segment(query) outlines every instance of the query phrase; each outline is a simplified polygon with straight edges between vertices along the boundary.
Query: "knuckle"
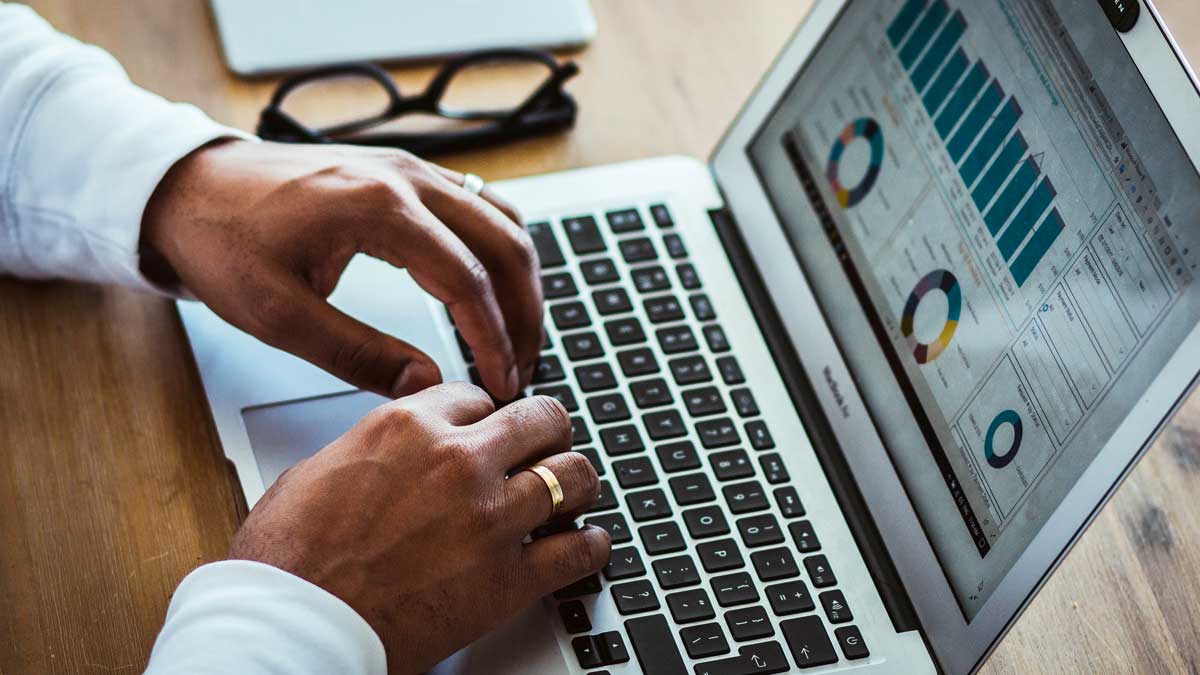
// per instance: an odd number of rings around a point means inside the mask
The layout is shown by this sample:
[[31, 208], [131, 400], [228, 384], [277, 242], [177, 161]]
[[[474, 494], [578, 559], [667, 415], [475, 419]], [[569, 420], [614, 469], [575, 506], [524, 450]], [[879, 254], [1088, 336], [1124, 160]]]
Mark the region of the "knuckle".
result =
[[571, 427], [570, 416], [564, 405], [556, 398], [544, 395], [537, 395], [528, 398], [530, 411], [530, 422], [546, 426], [560, 433], [564, 439], [569, 437]]
[[400, 402], [392, 402], [377, 407], [368, 414], [366, 420], [374, 427], [381, 427], [387, 430], [406, 430], [421, 426], [420, 416], [412, 409]]
[[539, 265], [539, 261], [532, 237], [525, 228], [508, 227], [511, 232], [510, 238], [511, 256], [523, 270], [535, 270]]
[[447, 464], [451, 473], [458, 479], [466, 481], [473, 481], [482, 474], [483, 463], [479, 454], [473, 445], [462, 434], [448, 433], [441, 434], [436, 443], [438, 457]]

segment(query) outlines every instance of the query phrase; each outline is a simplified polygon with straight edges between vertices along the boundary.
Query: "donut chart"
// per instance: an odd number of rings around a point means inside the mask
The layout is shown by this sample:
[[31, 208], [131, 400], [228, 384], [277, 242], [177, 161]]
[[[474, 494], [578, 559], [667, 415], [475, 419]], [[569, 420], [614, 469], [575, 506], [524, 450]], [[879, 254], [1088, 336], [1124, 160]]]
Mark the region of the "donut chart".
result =
[[[984, 443], [984, 452], [985, 458], [989, 465], [997, 469], [1001, 469], [1005, 467], [1014, 459], [1018, 452], [1022, 441], [1023, 431], [1023, 424], [1020, 416], [1015, 410], [1007, 409], [996, 415], [987, 430]], [[996, 432], [1004, 423], [1013, 426], [1014, 435], [1011, 446], [1004, 454], [997, 454], [993, 444]]]
[[[929, 273], [920, 280], [910, 294], [903, 309], [901, 317], [901, 333], [906, 338], [912, 339], [915, 343], [913, 350], [914, 357], [919, 364], [925, 364], [934, 360], [949, 346], [958, 325], [962, 303], [960, 287], [956, 278], [949, 270], [939, 269]], [[939, 336], [931, 343], [916, 342], [913, 336], [916, 311], [922, 299], [932, 290], [941, 290], [946, 296], [948, 303], [947, 316]]]
[[[862, 201], [872, 188], [879, 176], [884, 153], [884, 142], [881, 128], [874, 119], [863, 117], [852, 122], [843, 129], [834, 142], [827, 165], [826, 176], [837, 197], [839, 204], [844, 208], [852, 207]], [[839, 173], [841, 158], [847, 147], [858, 138], [866, 139], [870, 144], [870, 155], [869, 166], [865, 174], [858, 184], [850, 188], [842, 184]]]

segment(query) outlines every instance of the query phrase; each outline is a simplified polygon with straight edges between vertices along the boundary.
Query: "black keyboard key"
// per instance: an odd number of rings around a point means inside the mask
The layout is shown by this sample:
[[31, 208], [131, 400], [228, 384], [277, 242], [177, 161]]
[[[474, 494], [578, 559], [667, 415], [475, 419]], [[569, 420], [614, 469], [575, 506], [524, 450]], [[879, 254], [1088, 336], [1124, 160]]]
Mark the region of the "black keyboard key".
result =
[[615, 631], [609, 631], [594, 637], [599, 650], [603, 665], [613, 665], [627, 662], [631, 659], [623, 639], [619, 632]]
[[600, 429], [600, 438], [607, 454], [611, 456], [630, 454], [644, 450], [644, 446], [637, 427], [630, 425], [621, 425]]
[[804, 565], [809, 578], [814, 587], [821, 588], [832, 586], [838, 583], [825, 555], [818, 555], [808, 557], [804, 559]]
[[562, 224], [572, 248], [577, 255], [583, 255], [603, 251], [607, 248], [593, 216], [580, 216], [563, 219]]
[[669, 228], [675, 226], [670, 212], [665, 204], [658, 203], [650, 206], [649, 209], [652, 217], [657, 226], [661, 228]]
[[540, 384], [561, 381], [567, 377], [561, 363], [557, 356], [546, 354], [542, 354], [538, 360], [532, 380], [534, 384]]
[[760, 412], [753, 394], [749, 388], [734, 389], [730, 391], [730, 396], [739, 415], [743, 417], [750, 417], [758, 415]]
[[870, 655], [869, 651], [857, 626], [847, 626], [835, 630], [835, 635], [839, 643], [846, 658], [850, 660], [856, 660], [866, 658]]
[[703, 356], [696, 355], [677, 358], [668, 362], [668, 366], [676, 383], [680, 386], [711, 381], [712, 375]]
[[637, 209], [631, 208], [627, 209], [606, 212], [606, 218], [613, 233], [623, 233], [645, 229], [643, 223]]
[[544, 298], [548, 300], [557, 299], [574, 296], [578, 294], [578, 289], [572, 276], [566, 272], [550, 274], [543, 275], [541, 279]]
[[669, 480], [670, 488], [677, 504], [684, 506], [697, 504], [715, 500], [716, 497], [708, 478], [704, 473], [694, 473], [674, 477]]
[[734, 640], [739, 642], [769, 637], [775, 632], [766, 611], [759, 606], [731, 610], [725, 613], [724, 617], [730, 633]]
[[653, 323], [662, 323], [684, 319], [683, 309], [675, 297], [667, 295], [648, 298], [643, 301], [643, 306], [649, 319]]
[[621, 487], [627, 489], [643, 487], [657, 483], [658, 479], [652, 463], [648, 457], [644, 456], [613, 462], [613, 471]]
[[728, 643], [719, 624], [715, 623], [710, 623], [682, 628], [680, 632], [680, 637], [690, 658], [696, 659], [728, 653], [730, 648]]
[[716, 360], [717, 368], [721, 375], [724, 382], [729, 385], [741, 384], [745, 382], [745, 377], [735, 356], [723, 356]]
[[567, 600], [589, 595], [598, 594], [602, 589], [601, 583], [597, 574], [592, 574], [558, 590], [553, 593], [555, 598], [561, 600]]
[[711, 454], [710, 459], [716, 477], [722, 481], [751, 477], [754, 473], [753, 465], [744, 450], [733, 450]]
[[595, 449], [590, 447], [578, 448], [572, 447], [573, 451], [578, 452], [584, 455], [592, 465], [598, 476], [603, 476], [605, 473], [605, 468], [600, 459], [599, 455]]
[[585, 444], [591, 442], [591, 436], [586, 423], [581, 417], [571, 417], [570, 422], [572, 434], [572, 445], [575, 446]]
[[638, 343], [646, 341], [646, 336], [637, 318], [627, 318], [605, 322], [605, 330], [611, 343], [615, 346], [620, 346]]
[[801, 501], [795, 488], [791, 486], [777, 488], [774, 492], [775, 499], [782, 514], [785, 518], [803, 517], [805, 514], [805, 510]]
[[581, 667], [586, 669], [596, 667], [602, 665], [598, 648], [592, 636], [580, 636], [572, 639], [572, 646], [579, 661]]
[[575, 367], [574, 372], [580, 388], [583, 392], [592, 392], [616, 387], [617, 383], [615, 376], [610, 366], [605, 362]]
[[658, 488], [639, 492], [630, 493], [626, 495], [626, 501], [630, 514], [635, 521], [642, 522], [671, 516], [670, 504], [664, 492]]
[[742, 483], [730, 485], [721, 488], [732, 513], [739, 514], [767, 509], [769, 505], [761, 487], [757, 482], [750, 481]]
[[722, 607], [727, 607], [757, 602], [759, 598], [758, 593], [750, 576], [745, 571], [711, 578], [711, 584], [718, 604]]
[[763, 450], [775, 448], [775, 443], [764, 421], [760, 420], [756, 420], [745, 423], [745, 430], [751, 446], [756, 450]]
[[696, 675], [768, 675], [787, 672], [790, 667], [782, 647], [776, 642], [771, 641], [740, 647], [738, 656], [726, 658], [697, 665], [695, 669]]
[[575, 412], [578, 408], [578, 404], [574, 395], [570, 387], [566, 385], [556, 385], [552, 386], [540, 387], [533, 390], [533, 395], [543, 395], [552, 397], [558, 400], [568, 412]]
[[683, 624], [698, 621], [704, 621], [714, 618], [715, 614], [707, 593], [704, 589], [692, 589], [671, 594], [666, 596], [668, 607], [676, 623]]
[[684, 263], [676, 267], [677, 276], [679, 277], [681, 286], [686, 289], [691, 290], [699, 289], [702, 285], [699, 277], [693, 265], [689, 263]]
[[680, 325], [657, 330], [656, 336], [660, 346], [665, 353], [672, 354], [696, 350], [698, 347], [694, 334], [688, 325]]
[[652, 441], [662, 440], [686, 435], [687, 429], [682, 417], [677, 410], [670, 409], [643, 414], [642, 420]]
[[592, 626], [585, 607], [581, 601], [577, 600], [572, 600], [562, 603], [557, 607], [566, 632], [574, 634], [587, 632], [591, 630]]
[[680, 551], [686, 549], [686, 542], [677, 524], [672, 521], [667, 521], [643, 526], [639, 528], [639, 535], [647, 552], [651, 555], [658, 555]]
[[623, 373], [628, 377], [635, 377], [659, 372], [660, 367], [652, 351], [648, 348], [643, 347], [618, 352], [617, 359]]
[[626, 239], [619, 242], [619, 247], [622, 257], [626, 263], [630, 264], [657, 259], [657, 253], [651, 240], [645, 237], [639, 237], [637, 238]]
[[663, 236], [663, 242], [669, 256], [676, 259], [685, 258], [689, 255], [681, 237], [677, 234], [667, 234]]
[[587, 398], [587, 406], [594, 422], [601, 424], [629, 419], [632, 415], [621, 393], [611, 393]]
[[527, 224], [527, 229], [533, 242], [542, 270], [560, 266], [565, 264], [565, 259], [549, 223], [545, 221]]
[[845, 623], [853, 620], [853, 616], [844, 596], [840, 590], [831, 590], [820, 594], [819, 599], [830, 622], [834, 624]]
[[711, 351], [715, 353], [720, 353], [730, 350], [730, 346], [723, 330], [719, 325], [708, 325], [703, 328], [705, 339]]
[[820, 619], [816, 614], [780, 622], [780, 628], [785, 637], [795, 662], [802, 669], [835, 663], [839, 659]]
[[680, 655], [675, 638], [665, 617], [657, 614], [652, 616], [633, 618], [626, 621], [624, 625], [643, 673], [647, 675], [689, 675]]
[[703, 446], [707, 449], [723, 447], [737, 444], [740, 440], [737, 432], [736, 425], [727, 417], [695, 423], [696, 431]]
[[707, 572], [712, 573], [742, 568], [745, 564], [743, 557], [737, 543], [731, 539], [722, 539], [714, 541], [699, 543], [696, 547], [697, 552], [700, 557], [702, 565]]
[[620, 279], [619, 272], [611, 259], [607, 258], [602, 258], [598, 259], [586, 261], [580, 263], [580, 269], [586, 282], [591, 285], [595, 285], [614, 282]]
[[658, 265], [653, 265], [632, 269], [631, 274], [635, 288], [642, 293], [648, 293], [670, 289], [671, 284], [669, 277], [664, 269]]
[[550, 306], [550, 313], [556, 327], [561, 331], [585, 327], [591, 325], [591, 320], [583, 303], [575, 301]]
[[727, 410], [720, 392], [716, 387], [708, 386], [684, 391], [682, 395], [689, 414], [694, 417], [723, 413]]
[[585, 524], [600, 527], [608, 532], [610, 537], [611, 543], [615, 545], [625, 543], [632, 540], [632, 535], [629, 529], [626, 521], [623, 515], [618, 512], [588, 517], [584, 521]]
[[600, 480], [600, 491], [598, 499], [588, 511], [589, 513], [610, 510], [616, 508], [618, 505], [612, 486], [607, 480]]
[[630, 383], [630, 390], [635, 402], [639, 408], [650, 408], [672, 403], [673, 399], [667, 384], [662, 378], [651, 379]]
[[656, 447], [656, 451], [660, 464], [665, 472], [670, 473], [698, 468], [702, 465], [694, 446], [690, 441], [680, 441], [661, 445]]
[[768, 453], [759, 457], [759, 462], [765, 478], [769, 484], [775, 484], [785, 483], [790, 480], [790, 476], [783, 462], [781, 455], [777, 453]]
[[741, 519], [737, 521], [737, 527], [746, 546], [751, 548], [768, 545], [778, 544], [784, 541], [783, 531], [772, 514], [762, 514]]
[[708, 321], [716, 319], [716, 313], [709, 298], [706, 294], [697, 294], [689, 297], [689, 302], [696, 319], [700, 321]]
[[595, 291], [592, 294], [593, 301], [599, 313], [604, 316], [632, 311], [632, 306], [631, 301], [626, 291], [622, 288], [611, 288]]
[[604, 356], [604, 349], [597, 335], [591, 331], [578, 333], [568, 334], [562, 337], [563, 349], [571, 360], [582, 360]]
[[686, 555], [672, 557], [655, 560], [651, 565], [661, 588], [667, 590], [700, 584], [700, 577], [698, 571], [691, 557]]
[[646, 573], [640, 554], [635, 547], [625, 547], [611, 550], [610, 560], [603, 570], [605, 578], [612, 581], [641, 576]]
[[624, 615], [658, 609], [660, 605], [658, 598], [650, 582], [646, 580], [638, 580], [611, 586], [611, 592], [619, 612]]
[[771, 549], [752, 553], [750, 558], [758, 576], [764, 582], [794, 577], [800, 574], [799, 568], [791, 551], [785, 547]]
[[766, 594], [773, 610], [776, 615], [783, 616], [810, 611], [816, 608], [805, 583], [799, 580], [794, 580], [767, 587]]
[[803, 520], [790, 523], [788, 529], [799, 552], [803, 554], [812, 553], [820, 550], [821, 546], [820, 542], [810, 522], [806, 520]]
[[709, 506], [689, 510], [683, 512], [684, 521], [691, 536], [695, 539], [724, 535], [730, 531], [728, 523], [719, 507]]

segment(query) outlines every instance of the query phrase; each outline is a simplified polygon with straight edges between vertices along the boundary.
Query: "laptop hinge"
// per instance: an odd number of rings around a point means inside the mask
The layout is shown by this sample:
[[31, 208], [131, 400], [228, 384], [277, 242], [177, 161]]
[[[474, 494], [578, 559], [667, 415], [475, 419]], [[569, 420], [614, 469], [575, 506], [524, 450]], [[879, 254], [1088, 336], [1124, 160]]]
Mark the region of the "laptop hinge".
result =
[[913, 607], [854, 480], [834, 434], [821, 409], [815, 392], [786, 333], [776, 308], [755, 265], [731, 211], [727, 208], [709, 210], [709, 214], [728, 257], [802, 422], [809, 434], [817, 455], [865, 561], [894, 627], [897, 632], [919, 631], [919, 623]]

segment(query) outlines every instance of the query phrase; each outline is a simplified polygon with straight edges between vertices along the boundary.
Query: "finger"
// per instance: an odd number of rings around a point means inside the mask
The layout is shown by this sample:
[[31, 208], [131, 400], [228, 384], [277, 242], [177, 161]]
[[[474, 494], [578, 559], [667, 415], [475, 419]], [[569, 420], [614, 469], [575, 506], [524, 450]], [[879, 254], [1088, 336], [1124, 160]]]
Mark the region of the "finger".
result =
[[599, 479], [592, 465], [584, 455], [576, 452], [564, 452], [541, 459], [537, 464], [548, 469], [560, 486], [563, 501], [558, 511], [554, 511], [550, 488], [543, 477], [531, 470], [522, 470], [512, 475], [505, 483], [505, 502], [515, 531], [524, 534], [549, 521], [561, 517], [565, 520], [581, 513], [593, 505], [600, 494]]
[[[524, 222], [520, 213], [514, 205], [501, 197], [489, 186], [485, 185], [479, 196], [497, 208], [516, 224], [523, 226]], [[457, 186], [463, 186], [465, 177], [463, 173], [452, 170], [430, 162], [430, 166], [441, 175]]]
[[517, 470], [530, 465], [545, 457], [569, 450], [571, 443], [571, 425], [568, 413], [558, 400], [548, 396], [532, 396], [514, 402], [502, 408], [473, 427], [473, 431], [480, 435], [483, 445], [490, 449], [487, 457], [498, 477], [508, 475]]
[[608, 533], [601, 528], [589, 525], [575, 531], [560, 533], [537, 540], [524, 546], [523, 561], [529, 574], [533, 594], [539, 597], [551, 593], [603, 568], [608, 562], [611, 551], [611, 543]]
[[406, 267], [415, 282], [447, 306], [476, 359], [480, 374], [488, 390], [501, 400], [511, 400], [518, 392], [520, 379], [512, 345], [490, 273], [468, 246], [417, 199], [403, 201], [404, 212], [397, 218], [405, 226], [381, 227], [374, 229], [363, 251], [399, 267]]
[[382, 407], [401, 407], [428, 414], [446, 421], [455, 426], [467, 426], [484, 419], [495, 411], [495, 405], [491, 397], [482, 389], [466, 382], [452, 381], [425, 389], [419, 392], [386, 404]]
[[444, 223], [461, 238], [486, 267], [496, 289], [521, 374], [521, 387], [529, 383], [540, 351], [543, 309], [539, 262], [530, 237], [524, 229], [487, 199], [463, 189], [460, 182], [443, 174], [430, 176], [431, 180], [422, 191], [422, 198]]

